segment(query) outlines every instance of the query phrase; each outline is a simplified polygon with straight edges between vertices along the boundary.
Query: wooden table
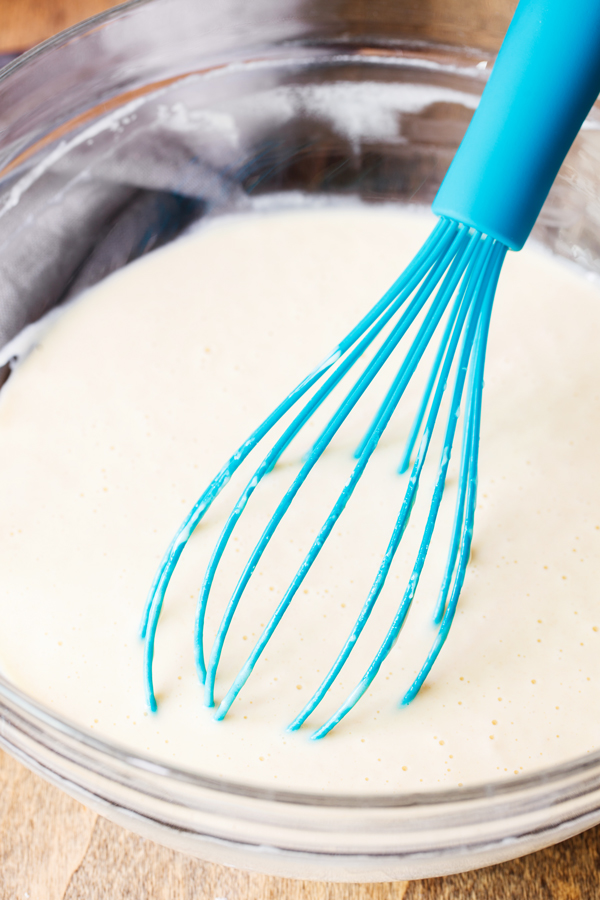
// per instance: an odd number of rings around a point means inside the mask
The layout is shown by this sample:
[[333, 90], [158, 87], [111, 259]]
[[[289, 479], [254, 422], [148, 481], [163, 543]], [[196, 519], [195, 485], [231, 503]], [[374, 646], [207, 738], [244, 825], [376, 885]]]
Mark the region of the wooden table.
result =
[[[249, 874], [199, 862], [146, 841], [104, 820], [46, 783], [0, 751], [0, 900], [215, 900], [366, 900], [520, 900], [592, 900], [600, 897], [600, 827], [549, 849], [507, 864], [457, 876], [420, 881], [372, 885], [342, 885], [288, 881]], [[118, 4], [109, 0], [0, 0], [0, 54], [17, 52], [86, 17]], [[486, 14], [487, 4], [476, 0], [475, 14]]]

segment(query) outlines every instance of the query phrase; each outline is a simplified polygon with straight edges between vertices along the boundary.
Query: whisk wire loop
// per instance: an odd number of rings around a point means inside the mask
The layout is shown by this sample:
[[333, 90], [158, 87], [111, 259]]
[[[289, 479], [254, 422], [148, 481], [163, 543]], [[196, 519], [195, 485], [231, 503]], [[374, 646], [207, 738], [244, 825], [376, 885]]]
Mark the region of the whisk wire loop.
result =
[[[450, 548], [434, 617], [440, 628], [425, 663], [401, 702], [406, 703], [416, 694], [445, 642], [466, 570], [465, 549], [472, 533], [481, 393], [476, 381], [483, 370], [489, 313], [506, 247], [465, 225], [442, 218], [410, 265], [376, 305], [345, 337], [328, 357], [301, 382], [244, 442], [218, 473], [187, 516], [163, 558], [149, 592], [140, 630], [145, 639], [144, 672], [146, 699], [151, 711], [156, 709], [152, 670], [156, 631], [167, 587], [184, 547], [208, 509], [249, 454], [303, 397], [309, 397], [277, 438], [252, 475], [227, 518], [211, 556], [198, 597], [194, 631], [194, 650], [198, 677], [205, 687], [205, 704], [213, 707], [216, 675], [229, 628], [247, 586], [265, 550], [310, 473], [356, 405], [413, 325], [416, 329], [407, 352], [372, 421], [355, 452], [356, 463], [312, 545], [215, 713], [216, 720], [224, 717], [249, 678], [257, 662], [348, 503], [429, 344], [446, 316], [442, 335], [399, 467], [401, 472], [407, 469], [415, 444], [420, 443], [397, 520], [374, 581], [352, 629], [329, 672], [289, 728], [297, 730], [321, 703], [353, 650], [380, 595], [409, 520], [419, 488], [421, 474], [461, 335], [462, 339], [441, 457], [427, 520], [414, 567], [398, 609], [381, 646], [358, 685], [341, 706], [311, 737], [318, 740], [338, 724], [367, 690], [396, 641], [411, 606], [428, 551], [442, 497], [465, 381], [469, 372], [458, 494]], [[301, 467], [262, 532], [243, 569], [217, 629], [207, 664], [204, 659], [204, 632], [206, 612], [216, 574], [234, 530], [255, 490], [299, 433], [379, 336], [379, 345], [303, 459]]]
[[[458, 228], [457, 223], [442, 216], [431, 233], [411, 262], [395, 282], [375, 305], [316, 368], [300, 382], [237, 450], [219, 471], [180, 526], [168, 547], [155, 574], [144, 608], [139, 630], [140, 636], [144, 641], [143, 676], [146, 704], [153, 713], [157, 709], [153, 680], [153, 663], [156, 632], [166, 592], [174, 571], [189, 539], [212, 504], [254, 448], [286, 414], [352, 347], [379, 318], [384, 316], [391, 304], [404, 302], [404, 298], [410, 294], [425, 272], [431, 268], [441, 249], [445, 248]], [[202, 679], [203, 661], [201, 651], [196, 663]]]

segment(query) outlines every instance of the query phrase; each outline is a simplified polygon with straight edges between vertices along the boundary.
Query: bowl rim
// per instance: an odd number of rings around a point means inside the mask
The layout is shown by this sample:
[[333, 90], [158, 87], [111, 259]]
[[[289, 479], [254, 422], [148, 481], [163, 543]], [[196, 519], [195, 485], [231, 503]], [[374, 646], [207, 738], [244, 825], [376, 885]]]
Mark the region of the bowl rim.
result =
[[0, 697], [51, 729], [57, 735], [61, 735], [81, 745], [92, 753], [111, 758], [116, 763], [146, 773], [167, 777], [181, 784], [191, 785], [217, 793], [297, 806], [368, 810], [399, 809], [418, 806], [423, 807], [446, 806], [493, 799], [501, 800], [545, 786], [550, 789], [577, 775], [582, 775], [600, 766], [600, 750], [527, 774], [500, 778], [490, 782], [481, 782], [461, 787], [382, 794], [314, 793], [265, 787], [203, 774], [130, 749], [123, 745], [87, 734], [77, 725], [66, 718], [59, 716], [12, 684], [4, 675], [0, 674]]

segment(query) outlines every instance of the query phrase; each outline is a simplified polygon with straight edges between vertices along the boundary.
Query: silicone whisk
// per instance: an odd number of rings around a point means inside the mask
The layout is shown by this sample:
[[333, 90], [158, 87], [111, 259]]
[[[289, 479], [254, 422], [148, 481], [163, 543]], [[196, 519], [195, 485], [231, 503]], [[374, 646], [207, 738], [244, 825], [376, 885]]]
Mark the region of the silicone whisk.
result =
[[[145, 639], [144, 674], [147, 704], [156, 710], [152, 670], [155, 635], [167, 587], [184, 547], [202, 518], [243, 461], [288, 413], [291, 420], [275, 440], [232, 509], [211, 557], [199, 597], [195, 629], [196, 667], [205, 688], [205, 704], [213, 707], [215, 679], [226, 635], [243, 593], [266, 548], [308, 476], [352, 410], [413, 325], [409, 347], [357, 452], [355, 468], [300, 566], [214, 715], [222, 720], [239, 693], [351, 497], [431, 339], [441, 334], [421, 403], [416, 412], [400, 469], [407, 470], [416, 448], [406, 492], [386, 550], [364, 605], [324, 680], [289, 727], [297, 730], [320, 704], [351, 654], [382, 590], [409, 519], [448, 380], [453, 378], [438, 470], [419, 549], [407, 585], [387, 634], [361, 680], [335, 713], [311, 735], [323, 738], [353, 707], [368, 688], [395, 643], [413, 601], [438, 515], [461, 410], [463, 418], [460, 464], [453, 525], [434, 616], [436, 631], [432, 646], [418, 674], [400, 701], [404, 705], [416, 696], [449, 634], [469, 559], [474, 523], [484, 364], [489, 323], [496, 286], [507, 250], [522, 249], [566, 154], [600, 91], [600, 1], [586, 0], [521, 0], [518, 6], [474, 116], [432, 205], [440, 220], [418, 254], [386, 294], [324, 360], [281, 403], [228, 460], [185, 519], [161, 561], [148, 597], [140, 631]], [[307, 455], [248, 559], [222, 619], [206, 664], [203, 646], [205, 612], [219, 562], [250, 497], [306, 423], [370, 348], [368, 360]]]

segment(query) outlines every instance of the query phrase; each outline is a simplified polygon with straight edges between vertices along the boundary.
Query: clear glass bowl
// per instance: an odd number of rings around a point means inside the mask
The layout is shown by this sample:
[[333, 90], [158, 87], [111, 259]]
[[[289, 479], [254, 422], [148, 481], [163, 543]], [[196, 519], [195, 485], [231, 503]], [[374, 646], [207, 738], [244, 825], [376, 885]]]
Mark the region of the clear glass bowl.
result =
[[[245, 207], [249, 194], [285, 192], [359, 196], [373, 203], [389, 200], [429, 204], [474, 109], [510, 13], [505, 4], [451, 3], [403, 3], [398, 0], [256, 0], [215, 4], [196, 0], [136, 0], [52, 39], [2, 71], [0, 81], [0, 347], [43, 312], [168, 239], [201, 215]], [[0, 677], [0, 744], [19, 760], [103, 815], [152, 839], [204, 859], [283, 876], [336, 881], [389, 881], [452, 873], [500, 862], [560, 841], [600, 821], [600, 753], [530, 776], [467, 789], [381, 797], [313, 796], [228, 783], [172, 768], [95, 739], [47, 712]], [[562, 170], [537, 225], [536, 238], [595, 277], [599, 272], [600, 118], [594, 109]]]

